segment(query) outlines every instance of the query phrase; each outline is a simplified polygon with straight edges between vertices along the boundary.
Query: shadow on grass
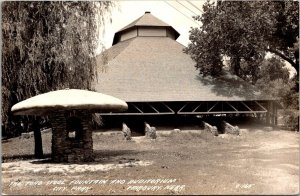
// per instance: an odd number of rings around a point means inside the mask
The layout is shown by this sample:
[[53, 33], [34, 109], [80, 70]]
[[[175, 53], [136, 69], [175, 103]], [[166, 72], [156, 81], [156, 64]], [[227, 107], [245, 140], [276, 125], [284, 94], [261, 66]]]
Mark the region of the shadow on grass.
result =
[[[22, 155], [8, 155], [2, 156], [2, 163], [9, 162], [11, 162], [23, 160], [31, 160], [36, 159], [34, 155], [35, 154], [24, 154]], [[44, 155], [45, 160], [46, 158], [50, 158], [51, 156], [51, 154], [49, 153], [45, 154]]]
[[133, 150], [94, 150], [94, 153], [95, 157], [113, 157], [117, 156], [132, 155], [137, 154], [141, 151]]
[[12, 141], [11, 139], [3, 138], [1, 141], [1, 143], [8, 143]]
[[[119, 163], [125, 163], [130, 162], [139, 161], [138, 159], [134, 158], [132, 158], [132, 155], [136, 155], [136, 154], [140, 153], [140, 151], [132, 150], [95, 150], [94, 153], [94, 157], [95, 157], [94, 161], [84, 162], [79, 162], [75, 164], [90, 164], [88, 165], [96, 164], [100, 164]], [[35, 159], [34, 155], [16, 155], [3, 157], [2, 162], [11, 162], [23, 160], [32, 160], [31, 163], [34, 164], [50, 164], [48, 163], [55, 164], [61, 164], [65, 165], [74, 164], [72, 163], [60, 163], [52, 161], [51, 156], [51, 154], [45, 154], [43, 159], [38, 159], [40, 160]]]
[[89, 164], [110, 163], [123, 163], [135, 161], [140, 161], [137, 159], [131, 157], [138, 154], [142, 152], [141, 151], [135, 150], [96, 150], [94, 151], [95, 159], [93, 162], [89, 162]]

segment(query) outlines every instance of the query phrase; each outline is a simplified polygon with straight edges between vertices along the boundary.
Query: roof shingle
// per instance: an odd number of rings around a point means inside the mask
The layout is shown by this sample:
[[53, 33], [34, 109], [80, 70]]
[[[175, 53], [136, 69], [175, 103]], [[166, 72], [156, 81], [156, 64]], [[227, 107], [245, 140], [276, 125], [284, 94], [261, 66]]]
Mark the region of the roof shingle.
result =
[[184, 46], [173, 40], [167, 37], [138, 37], [116, 44], [102, 54], [97, 57], [99, 72], [99, 78], [95, 86], [96, 91], [114, 96], [129, 102], [145, 102], [168, 101], [234, 101], [257, 100], [271, 100], [272, 98], [262, 94], [258, 89], [238, 77], [227, 73], [218, 78], [204, 77], [200, 76], [194, 65], [196, 64], [189, 56], [183, 52]]
[[169, 27], [171, 26], [167, 24], [159, 19], [155, 17], [149, 12], [145, 12], [145, 14], [131, 23], [120, 30], [118, 32], [122, 31], [126, 29], [128, 29], [134, 26], [156, 26], [165, 27]]

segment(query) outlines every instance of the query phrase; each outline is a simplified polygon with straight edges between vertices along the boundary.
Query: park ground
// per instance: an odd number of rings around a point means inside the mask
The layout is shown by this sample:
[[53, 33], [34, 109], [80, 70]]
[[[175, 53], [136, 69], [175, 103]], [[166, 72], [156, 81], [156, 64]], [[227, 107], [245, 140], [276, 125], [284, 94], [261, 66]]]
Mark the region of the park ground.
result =
[[[75, 164], [55, 164], [48, 160], [33, 160], [34, 144], [33, 137], [27, 138], [19, 137], [2, 141], [2, 194], [25, 194], [29, 195], [42, 194], [56, 195], [77, 194], [95, 195], [106, 194], [126, 194], [130, 195], [135, 194], [206, 194], [269, 194], [286, 195], [299, 193], [299, 133], [276, 128], [272, 130], [263, 126], [241, 126], [240, 136], [221, 134], [217, 137], [196, 127], [181, 128], [181, 130], [175, 130], [166, 128], [162, 131], [159, 127], [157, 140], [151, 140], [141, 136], [135, 137], [130, 141], [125, 141], [120, 130], [110, 130], [106, 132], [94, 132], [93, 136], [94, 142], [95, 161], [91, 163]], [[51, 132], [46, 132], [42, 134], [44, 152], [48, 158], [51, 152]]]

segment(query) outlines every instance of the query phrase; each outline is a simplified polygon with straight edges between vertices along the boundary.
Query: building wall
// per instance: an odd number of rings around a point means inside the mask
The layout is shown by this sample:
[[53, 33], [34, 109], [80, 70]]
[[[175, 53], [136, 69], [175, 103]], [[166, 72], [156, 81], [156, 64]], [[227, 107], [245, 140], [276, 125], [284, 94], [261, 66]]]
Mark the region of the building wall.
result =
[[174, 40], [176, 40], [175, 34], [174, 31], [169, 30], [171, 29], [167, 29], [166, 32], [167, 37], [169, 37]]
[[120, 41], [124, 41], [134, 37], [137, 37], [137, 29], [133, 29], [126, 32], [124, 32], [121, 36], [121, 37]]
[[166, 29], [167, 28], [151, 28], [143, 27], [139, 27], [138, 31], [138, 35], [140, 36], [144, 36], [165, 37], [167, 36]]
[[161, 37], [169, 37], [175, 40], [175, 34], [170, 31], [169, 29], [163, 28], [154, 28], [142, 27], [138, 27], [138, 29], [132, 29], [128, 31], [123, 33], [121, 36], [120, 41], [124, 41], [138, 36], [144, 36]]

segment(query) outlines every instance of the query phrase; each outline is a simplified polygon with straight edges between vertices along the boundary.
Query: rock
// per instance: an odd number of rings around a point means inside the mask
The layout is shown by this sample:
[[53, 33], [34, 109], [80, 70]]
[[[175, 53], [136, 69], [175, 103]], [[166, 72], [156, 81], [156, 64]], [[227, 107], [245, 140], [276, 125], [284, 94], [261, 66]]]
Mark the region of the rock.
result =
[[28, 139], [32, 137], [33, 137], [33, 132], [29, 132], [27, 133], [23, 133], [21, 134], [22, 138]]
[[224, 131], [224, 133], [236, 135], [239, 135], [240, 134], [240, 130], [238, 126], [233, 126], [225, 121], [222, 122], [222, 127]]
[[68, 132], [68, 137], [71, 138], [75, 138], [75, 133], [76, 135], [75, 131], [70, 131], [72, 132]]
[[209, 132], [211, 132], [214, 136], [218, 136], [218, 131], [216, 126], [212, 126], [209, 124], [205, 122], [203, 122], [204, 124], [204, 129]]
[[155, 139], [157, 138], [156, 132], [156, 128], [155, 127], [151, 127], [148, 123], [145, 122], [145, 134], [146, 138]]
[[269, 126], [267, 126], [263, 128], [265, 131], [273, 131], [273, 127]]
[[131, 131], [129, 127], [124, 123], [122, 125], [122, 131], [126, 140], [131, 140]]
[[48, 133], [52, 131], [52, 128], [48, 128], [41, 130], [41, 133]]

